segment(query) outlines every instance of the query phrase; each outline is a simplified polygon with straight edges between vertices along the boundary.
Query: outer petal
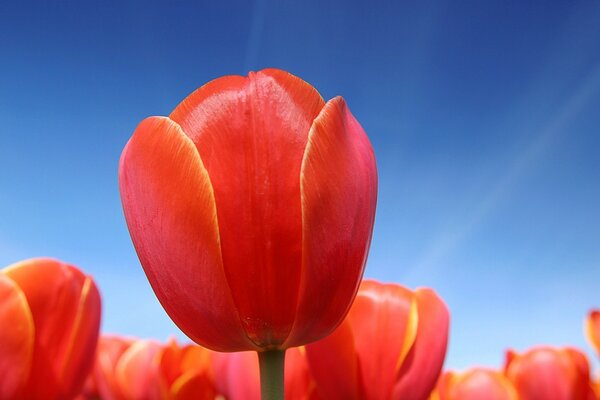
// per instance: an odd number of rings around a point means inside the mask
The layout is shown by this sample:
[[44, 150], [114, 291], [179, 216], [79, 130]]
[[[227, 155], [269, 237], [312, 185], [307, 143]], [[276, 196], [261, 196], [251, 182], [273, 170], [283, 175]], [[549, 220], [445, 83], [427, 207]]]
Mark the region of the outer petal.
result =
[[317, 91], [305, 82], [290, 74], [279, 70], [266, 70], [250, 74], [248, 78], [233, 76], [223, 77], [209, 83], [191, 94], [170, 116], [194, 142], [207, 170], [214, 189], [224, 266], [233, 297], [248, 335], [260, 347], [279, 347], [288, 336], [294, 319], [300, 275], [302, 251], [302, 224], [300, 182], [300, 169], [310, 126], [324, 104]]
[[93, 282], [75, 267], [50, 259], [31, 259], [7, 267], [3, 272], [16, 282], [23, 291], [30, 307], [35, 327], [35, 343], [28, 398], [70, 398], [79, 392], [93, 366], [100, 321], [100, 296]]
[[464, 373], [455, 375], [451, 381], [451, 384], [446, 388], [447, 392], [441, 398], [445, 400], [518, 400], [517, 394], [511, 383], [503, 374], [499, 372], [481, 368], [475, 368]]
[[226, 351], [235, 351], [256, 348], [248, 339], [241, 325], [223, 269], [216, 212], [213, 191], [208, 174], [194, 145], [177, 124], [167, 118], [154, 117], [143, 120], [123, 152], [119, 172], [120, 189], [125, 215], [132, 239], [145, 272], [159, 300], [173, 321], [193, 340], [209, 348]]
[[28, 303], [24, 294], [14, 281], [0, 273], [0, 384], [0, 399], [12, 399], [21, 398], [28, 381], [31, 366], [34, 342], [34, 326]]
[[[414, 345], [417, 335], [417, 325], [419, 321], [416, 299], [413, 292], [399, 285], [393, 284], [383, 284], [372, 281], [364, 281], [361, 285], [357, 296], [347, 317], [352, 327], [356, 349], [360, 362], [360, 367], [367, 399], [385, 399], [390, 397], [397, 378], [398, 371], [402, 366], [409, 351]], [[419, 373], [426, 373], [422, 369]]]
[[316, 383], [316, 390], [323, 399], [345, 399], [350, 400], [363, 398], [364, 396], [359, 368], [359, 362], [354, 343], [354, 339], [350, 322], [346, 319], [333, 333], [323, 339], [305, 346], [306, 355], [312, 375]]
[[591, 310], [586, 320], [585, 327], [585, 331], [587, 339], [590, 344], [594, 349], [600, 358], [600, 309]]
[[342, 321], [350, 306], [360, 283], [370, 244], [375, 214], [377, 190], [377, 175], [374, 154], [366, 134], [346, 106], [342, 98], [338, 97], [328, 102], [312, 125], [302, 165], [301, 178], [303, 233], [302, 254], [303, 260], [300, 290], [295, 326], [284, 347], [301, 345], [321, 338], [327, 335]]
[[394, 389], [394, 398], [400, 398], [404, 400], [421, 399], [426, 398], [434, 388], [443, 366], [447, 347], [450, 315], [447, 307], [438, 295], [431, 289], [418, 289], [415, 293], [418, 311], [418, 327], [415, 343], [403, 364], [398, 374], [398, 382]]

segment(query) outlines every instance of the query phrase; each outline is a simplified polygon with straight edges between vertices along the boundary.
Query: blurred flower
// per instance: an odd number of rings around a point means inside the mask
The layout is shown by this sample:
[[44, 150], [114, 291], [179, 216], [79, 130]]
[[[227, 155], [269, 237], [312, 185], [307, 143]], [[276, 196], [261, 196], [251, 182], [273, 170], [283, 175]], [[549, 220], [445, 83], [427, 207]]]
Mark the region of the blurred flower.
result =
[[508, 379], [511, 380], [517, 391], [521, 400], [592, 400], [596, 398], [593, 392], [590, 379], [589, 364], [584, 354], [578, 350], [571, 348], [558, 349], [547, 347], [536, 347], [522, 354], [518, 354], [513, 351], [508, 351], [505, 366], [505, 373]]
[[355, 295], [364, 269], [374, 221], [377, 186], [375, 158], [367, 136], [340, 96], [326, 103], [312, 86], [285, 71], [269, 69], [243, 76], [226, 76], [207, 83], [189, 96], [167, 117], [150, 117], [140, 124], [122, 153], [119, 171], [120, 189], [126, 220], [141, 263], [156, 294], [168, 314], [185, 333], [199, 344], [220, 351], [283, 349], [303, 344], [323, 337], [332, 331], [343, 319]]
[[383, 284], [372, 281], [364, 281], [345, 321], [327, 338], [306, 346], [307, 357], [321, 397], [327, 399], [426, 399], [435, 386], [444, 361], [448, 337], [449, 313], [446, 306], [432, 289], [418, 289], [414, 292], [397, 284]]
[[214, 399], [216, 395], [212, 368], [209, 351], [195, 345], [180, 345], [173, 339], [166, 346], [152, 340], [138, 340], [109, 336], [100, 338], [95, 367], [88, 386], [96, 389], [88, 391], [86, 398], [98, 397], [104, 400], [136, 400], [140, 399], [153, 400]]
[[92, 279], [73, 266], [51, 259], [38, 258], [20, 262], [0, 270], [0, 399], [72, 399], [82, 388], [86, 378], [93, 365], [98, 336], [101, 310], [100, 295]]
[[590, 344], [594, 349], [600, 358], [600, 309], [595, 309], [590, 312], [586, 320], [585, 327], [585, 331], [587, 339]]
[[[256, 352], [241, 352], [237, 353], [213, 353], [217, 388], [219, 392], [228, 400], [260, 400], [260, 391], [259, 372], [257, 356]], [[304, 347], [288, 349], [286, 353], [285, 366], [285, 400], [319, 400], [315, 388], [315, 383], [307, 364]]]
[[483, 368], [473, 368], [460, 374], [459, 373], [450, 371], [446, 372], [441, 376], [431, 400], [519, 400], [518, 396], [511, 382], [501, 372]]

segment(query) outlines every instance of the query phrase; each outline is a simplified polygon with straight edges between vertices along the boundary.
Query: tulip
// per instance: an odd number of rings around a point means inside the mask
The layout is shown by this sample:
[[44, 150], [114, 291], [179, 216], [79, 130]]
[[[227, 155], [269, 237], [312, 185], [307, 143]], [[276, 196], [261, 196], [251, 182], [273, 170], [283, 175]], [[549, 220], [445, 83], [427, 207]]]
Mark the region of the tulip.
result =
[[332, 332], [343, 319], [356, 293], [364, 269], [374, 221], [377, 186], [375, 158], [369, 140], [341, 97], [325, 102], [312, 86], [285, 71], [268, 69], [244, 76], [227, 76], [211, 81], [191, 94], [167, 117], [150, 117], [140, 124], [122, 153], [119, 170], [120, 191], [127, 224], [142, 266], [157, 297], [173, 321], [193, 340], [203, 346], [220, 351], [258, 350], [265, 369], [271, 364], [277, 382], [282, 383], [283, 353], [285, 349], [317, 340]]
[[595, 309], [590, 312], [586, 320], [585, 327], [585, 331], [587, 339], [590, 344], [594, 349], [600, 358], [600, 309]]
[[351, 310], [343, 323], [327, 338], [306, 346], [307, 357], [321, 397], [327, 399], [365, 399], [369, 400], [392, 399], [426, 399], [435, 386], [444, 361], [447, 343], [449, 323], [449, 313], [446, 306], [432, 289], [418, 289], [414, 292], [397, 284], [384, 284], [373, 281], [363, 281]]
[[94, 361], [94, 355], [98, 337], [101, 308], [100, 295], [92, 279], [84, 274], [75, 267], [56, 260], [39, 258], [20, 262], [0, 270], [0, 359], [0, 399], [61, 399], [74, 398], [81, 390]]
[[501, 372], [483, 368], [474, 368], [462, 373], [458, 373], [450, 371], [446, 372], [441, 376], [436, 388], [435, 394], [432, 395], [431, 400], [519, 400], [518, 396], [511, 382]]
[[538, 347], [521, 354], [511, 351], [507, 352], [505, 368], [505, 374], [515, 387], [521, 400], [595, 400], [590, 378], [589, 365], [586, 357], [581, 351], [571, 348], [556, 349], [549, 347]]
[[[261, 393], [260, 389], [259, 372], [256, 352], [241, 352], [237, 353], [213, 353], [213, 365], [215, 366], [216, 384], [219, 393], [229, 400], [259, 400]], [[286, 353], [285, 364], [285, 400], [318, 400], [319, 396], [316, 392], [315, 382], [309, 369], [305, 354], [305, 349], [302, 347], [289, 349]]]
[[216, 394], [213, 373], [208, 350], [192, 345], [180, 345], [173, 339], [165, 346], [153, 340], [136, 340], [110, 336], [101, 337], [92, 379], [97, 391], [96, 396], [104, 400], [135, 400], [139, 399], [154, 400], [214, 399]]

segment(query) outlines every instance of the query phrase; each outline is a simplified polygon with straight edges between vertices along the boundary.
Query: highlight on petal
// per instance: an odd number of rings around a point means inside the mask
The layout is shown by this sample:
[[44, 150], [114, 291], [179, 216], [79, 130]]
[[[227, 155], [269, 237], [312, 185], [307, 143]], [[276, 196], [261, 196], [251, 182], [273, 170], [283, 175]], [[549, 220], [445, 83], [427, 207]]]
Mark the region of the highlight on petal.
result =
[[[300, 170], [311, 124], [325, 104], [314, 87], [287, 72], [276, 70], [263, 70], [245, 77], [231, 76], [220, 78], [205, 85], [190, 95], [170, 116], [194, 142], [203, 161], [213, 187], [219, 226], [223, 263], [234, 301], [247, 334], [259, 347], [280, 346], [288, 336], [294, 320], [302, 258], [302, 224], [300, 182]], [[248, 290], [248, 282], [253, 282], [253, 290]]]
[[29, 305], [35, 328], [35, 337], [30, 382], [26, 397], [44, 399], [49, 397], [70, 398], [80, 391], [93, 366], [100, 321], [100, 295], [93, 281], [76, 268], [56, 260], [44, 258], [39, 258], [19, 262], [4, 269], [3, 273], [11, 279], [21, 288]]
[[196, 342], [211, 348], [231, 351], [256, 348], [246, 335], [233, 302], [223, 266], [218, 225], [213, 190], [209, 176], [194, 145], [177, 124], [167, 118], [152, 117], [143, 121], [127, 145], [121, 157], [119, 176], [121, 194], [125, 215], [132, 239], [144, 270], [159, 300], [173, 321]]
[[35, 334], [33, 320], [25, 295], [13, 280], [0, 273], [0, 399], [13, 399], [22, 398], [24, 390], [27, 385], [32, 361]]
[[594, 349], [597, 355], [600, 357], [600, 309], [597, 309], [590, 311], [586, 319], [585, 326], [585, 332], [587, 340]]
[[[352, 115], [341, 97], [336, 97], [325, 105], [311, 127], [301, 169], [302, 223], [302, 271], [299, 296], [294, 327], [284, 347], [295, 346], [319, 339], [339, 325], [347, 312], [359, 286], [371, 240], [377, 193], [377, 172], [373, 151], [366, 135], [360, 125]], [[324, 292], [330, 301], [322, 301]], [[309, 332], [315, 332], [314, 337], [309, 336]]]

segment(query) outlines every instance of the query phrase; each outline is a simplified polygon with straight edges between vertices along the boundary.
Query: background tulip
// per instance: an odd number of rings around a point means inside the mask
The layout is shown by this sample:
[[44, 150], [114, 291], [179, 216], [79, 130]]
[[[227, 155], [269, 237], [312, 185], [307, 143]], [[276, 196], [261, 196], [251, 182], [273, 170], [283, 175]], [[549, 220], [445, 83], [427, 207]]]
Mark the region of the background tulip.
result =
[[372, 281], [364, 281], [346, 319], [333, 334], [322, 340], [306, 346], [308, 361], [317, 385], [317, 390], [323, 398], [364, 399], [426, 399], [435, 386], [444, 361], [448, 337], [449, 315], [447, 307], [431, 289], [419, 289], [414, 292], [397, 284], [383, 284]]
[[151, 117], [140, 124], [122, 154], [119, 175], [122, 200], [128, 226], [143, 267], [156, 294], [170, 316], [183, 331], [199, 344], [220, 351], [257, 350], [295, 346], [321, 338], [333, 330], [343, 318], [356, 292], [363, 270], [371, 237], [377, 189], [375, 159], [367, 137], [339, 96], [325, 104], [316, 90], [304, 81], [284, 71], [270, 69], [251, 74], [247, 77], [229, 76], [217, 79], [201, 87], [182, 102], [169, 117]]
[[590, 344], [594, 349], [597, 355], [600, 357], [600, 310], [596, 309], [590, 312], [586, 320], [585, 327], [585, 331], [587, 339]]
[[518, 396], [511, 382], [506, 378], [502, 372], [492, 370], [484, 368], [474, 368], [462, 373], [450, 372], [446, 372], [440, 377], [434, 396], [433, 394], [430, 400], [519, 400]]
[[[104, 400], [134, 400], [141, 399], [154, 400], [214, 399], [216, 395], [213, 372], [209, 351], [195, 345], [180, 345], [173, 339], [166, 346], [152, 340], [137, 340], [112, 336], [107, 336], [100, 339], [94, 371], [91, 378], [96, 388], [96, 396]], [[94, 398], [93, 393], [86, 398]]]
[[0, 367], [0, 398], [53, 399], [73, 398], [83, 387], [85, 380], [93, 365], [99, 329], [101, 306], [100, 295], [92, 279], [73, 266], [51, 259], [28, 259], [0, 270]]
[[[259, 400], [261, 396], [257, 355], [253, 352], [241, 352], [237, 353], [213, 353], [216, 377], [216, 383], [219, 393], [229, 400]], [[317, 393], [314, 380], [308, 366], [304, 348], [290, 348], [286, 353], [285, 366], [285, 400], [319, 400], [320, 398]]]
[[511, 351], [507, 352], [505, 371], [506, 375], [512, 382], [522, 400], [594, 400], [595, 396], [591, 385], [588, 361], [583, 353], [578, 350], [570, 348], [557, 349], [549, 347], [538, 347], [521, 354]]

